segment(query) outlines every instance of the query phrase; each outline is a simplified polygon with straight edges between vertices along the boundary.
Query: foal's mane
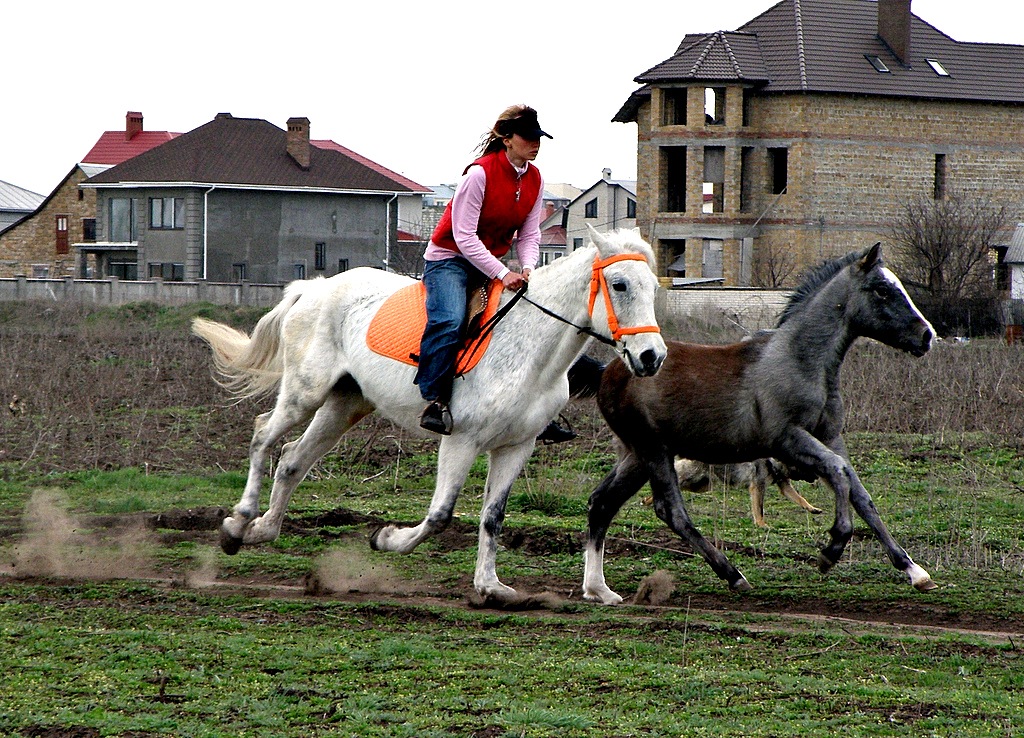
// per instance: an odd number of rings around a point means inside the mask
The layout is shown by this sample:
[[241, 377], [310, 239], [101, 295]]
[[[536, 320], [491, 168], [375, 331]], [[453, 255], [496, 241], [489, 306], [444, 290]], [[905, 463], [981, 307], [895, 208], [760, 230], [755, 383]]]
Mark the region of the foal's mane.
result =
[[824, 262], [810, 271], [791, 295], [775, 327], [780, 327], [784, 322], [802, 309], [817, 292], [843, 269], [864, 256], [868, 252], [852, 251], [843, 256]]

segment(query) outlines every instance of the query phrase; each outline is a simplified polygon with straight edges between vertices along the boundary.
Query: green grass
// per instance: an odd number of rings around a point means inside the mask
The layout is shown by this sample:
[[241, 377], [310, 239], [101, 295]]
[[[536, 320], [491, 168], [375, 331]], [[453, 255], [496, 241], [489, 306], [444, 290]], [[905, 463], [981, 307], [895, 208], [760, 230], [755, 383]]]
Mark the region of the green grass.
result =
[[6, 647], [0, 654], [0, 693], [6, 703], [0, 725], [6, 736], [42, 726], [83, 726], [111, 735], [129, 732], [204, 736], [341, 734], [374, 736], [477, 735], [584, 736], [597, 735], [799, 735], [906, 736], [937, 735], [1005, 736], [1024, 720], [1022, 654], [1013, 646], [946, 637], [930, 638], [890, 629], [862, 635], [846, 625], [754, 623], [728, 615], [693, 618], [680, 611], [653, 616], [645, 610], [578, 608], [573, 612], [527, 616], [435, 608], [219, 597], [123, 584], [0, 587], [4, 600], [0, 610]]
[[[638, 496], [624, 507], [612, 526], [606, 568], [609, 585], [627, 597], [657, 569], [669, 572], [676, 588], [664, 607], [604, 608], [579, 601], [587, 495], [613, 461], [610, 453], [541, 449], [512, 493], [497, 571], [504, 581], [530, 593], [549, 587], [567, 600], [551, 610], [521, 614], [464, 607], [476, 554], [475, 531], [486, 469], [475, 464], [452, 530], [405, 556], [369, 552], [365, 525], [309, 526], [318, 515], [343, 509], [384, 521], [419, 521], [432, 495], [433, 458], [428, 454], [403, 456], [384, 469], [326, 459], [295, 494], [287, 520], [293, 524], [278, 540], [228, 557], [217, 550], [213, 530], [181, 541], [174, 531], [146, 531], [136, 571], [122, 563], [118, 581], [89, 581], [73, 572], [55, 580], [0, 578], [0, 735], [91, 734], [107, 736], [567, 736], [1010, 736], [1024, 721], [1024, 496], [1024, 460], [991, 438], [864, 435], [848, 438], [855, 466], [893, 534], [940, 585], [935, 592], [917, 593], [890, 564], [861, 521], [843, 559], [826, 577], [818, 573], [813, 560], [831, 522], [832, 496], [823, 486], [798, 484], [801, 493], [827, 513], [811, 517], [771, 490], [766, 501], [767, 530], [753, 527], [746, 491], [720, 488], [686, 495], [695, 524], [721, 545], [754, 586], [752, 593], [732, 595], [701, 560], [687, 554]], [[126, 469], [0, 481], [0, 568], [18, 556], [23, 512], [43, 491], [59, 502], [84, 538], [49, 546], [48, 553], [96, 547], [118, 562], [119, 533], [98, 526], [104, 518], [235, 504], [245, 483], [243, 471], [183, 477]], [[301, 584], [337, 554], [394, 576], [392, 594], [303, 596]], [[181, 584], [201, 568], [211, 583], [256, 582], [263, 591]]]

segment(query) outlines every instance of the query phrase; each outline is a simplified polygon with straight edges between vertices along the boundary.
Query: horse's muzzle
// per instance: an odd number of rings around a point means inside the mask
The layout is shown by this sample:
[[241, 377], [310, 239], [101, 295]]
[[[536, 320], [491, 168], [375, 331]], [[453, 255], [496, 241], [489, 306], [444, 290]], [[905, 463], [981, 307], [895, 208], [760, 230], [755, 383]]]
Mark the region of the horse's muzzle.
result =
[[916, 341], [910, 342], [904, 349], [916, 357], [921, 357], [929, 351], [933, 340], [935, 336], [934, 332], [930, 326], [926, 324], [921, 325], [922, 330]]
[[665, 354], [657, 352], [653, 349], [646, 349], [637, 358], [626, 352], [633, 372], [636, 376], [643, 377], [653, 376], [658, 372], [665, 358]]

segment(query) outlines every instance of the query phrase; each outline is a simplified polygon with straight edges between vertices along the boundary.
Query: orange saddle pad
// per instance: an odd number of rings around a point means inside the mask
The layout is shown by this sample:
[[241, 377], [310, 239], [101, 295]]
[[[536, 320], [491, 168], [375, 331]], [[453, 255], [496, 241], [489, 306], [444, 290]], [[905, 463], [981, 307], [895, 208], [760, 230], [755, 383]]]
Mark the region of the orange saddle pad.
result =
[[[426, 323], [426, 289], [421, 281], [399, 290], [386, 299], [372, 319], [367, 334], [367, 345], [374, 353], [417, 367], [420, 343]], [[491, 337], [490, 332], [479, 342], [475, 340], [474, 326], [483, 325], [497, 311], [503, 286], [500, 280], [492, 280], [488, 286], [486, 306], [479, 318], [473, 320], [466, 343], [460, 351], [456, 361], [456, 372], [461, 375], [471, 370], [485, 353]]]

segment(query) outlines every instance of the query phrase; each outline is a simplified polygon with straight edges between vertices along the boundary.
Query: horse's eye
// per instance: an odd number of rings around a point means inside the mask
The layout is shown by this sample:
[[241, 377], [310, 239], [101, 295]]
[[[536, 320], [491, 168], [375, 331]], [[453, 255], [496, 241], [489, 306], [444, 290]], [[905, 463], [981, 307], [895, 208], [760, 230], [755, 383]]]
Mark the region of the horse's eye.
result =
[[873, 289], [874, 295], [880, 299], [888, 299], [891, 295], [891, 290], [884, 286], [878, 286]]
[[621, 292], [625, 292], [627, 289], [627, 284], [623, 281], [615, 281], [611, 284], [614, 291]]

